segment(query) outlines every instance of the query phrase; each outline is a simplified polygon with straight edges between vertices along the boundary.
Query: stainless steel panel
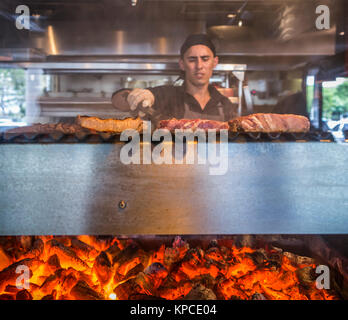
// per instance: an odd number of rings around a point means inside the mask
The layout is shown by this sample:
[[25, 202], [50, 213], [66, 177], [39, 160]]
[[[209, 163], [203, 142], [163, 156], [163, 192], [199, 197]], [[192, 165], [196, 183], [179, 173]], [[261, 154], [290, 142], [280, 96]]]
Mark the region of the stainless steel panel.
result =
[[[348, 157], [347, 144], [317, 142], [295, 143], [229, 143], [228, 171], [225, 175], [217, 176], [209, 175], [209, 165], [154, 165], [125, 165], [120, 162], [120, 150], [124, 144], [60, 144], [0, 145], [0, 235], [41, 234], [233, 234], [267, 234], [304, 233], [309, 234], [348, 233], [348, 202], [347, 198], [348, 176], [347, 163]], [[120, 201], [125, 201], [126, 206], [123, 210], [119, 208]]]

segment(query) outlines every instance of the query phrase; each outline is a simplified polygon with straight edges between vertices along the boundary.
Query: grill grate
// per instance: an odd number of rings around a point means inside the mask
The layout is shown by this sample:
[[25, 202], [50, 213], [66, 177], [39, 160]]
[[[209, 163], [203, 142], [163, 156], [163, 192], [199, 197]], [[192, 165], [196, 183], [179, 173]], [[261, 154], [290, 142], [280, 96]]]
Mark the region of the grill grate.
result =
[[[115, 143], [120, 142], [120, 135], [115, 133], [103, 132], [93, 132], [83, 131], [72, 134], [65, 134], [59, 131], [48, 133], [8, 133], [4, 132], [0, 133], [0, 143], [4, 144], [5, 143]], [[229, 142], [278, 142], [334, 142], [335, 140], [330, 132], [311, 131], [307, 133], [263, 133], [259, 132], [247, 133], [239, 133], [229, 132]]]

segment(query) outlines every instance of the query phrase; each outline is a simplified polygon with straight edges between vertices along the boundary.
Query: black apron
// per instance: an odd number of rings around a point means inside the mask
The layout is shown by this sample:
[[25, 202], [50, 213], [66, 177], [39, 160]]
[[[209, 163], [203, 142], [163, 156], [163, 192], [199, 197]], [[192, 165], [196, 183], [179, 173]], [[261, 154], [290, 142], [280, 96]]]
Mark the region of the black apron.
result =
[[[191, 111], [188, 105], [189, 104], [184, 103], [185, 110], [183, 119], [203, 119], [203, 114], [199, 112]], [[204, 114], [204, 119], [218, 121], [224, 121], [224, 117], [225, 119], [223, 108], [221, 103], [220, 101], [217, 105], [217, 106], [219, 113], [218, 115], [210, 115]]]

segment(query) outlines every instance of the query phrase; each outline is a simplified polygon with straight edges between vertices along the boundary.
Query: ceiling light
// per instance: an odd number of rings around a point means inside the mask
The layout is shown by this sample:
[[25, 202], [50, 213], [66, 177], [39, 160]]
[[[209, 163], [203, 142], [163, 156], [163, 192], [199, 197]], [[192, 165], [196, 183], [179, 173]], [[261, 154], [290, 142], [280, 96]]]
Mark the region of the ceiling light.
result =
[[236, 16], [236, 14], [231, 14], [233, 13], [229, 14], [226, 16], [229, 18], [235, 18]]
[[345, 32], [343, 31], [338, 34], [341, 36], [345, 35]]
[[48, 36], [51, 52], [52, 55], [56, 55], [57, 53], [57, 51], [55, 37], [52, 25], [49, 25], [48, 28]]

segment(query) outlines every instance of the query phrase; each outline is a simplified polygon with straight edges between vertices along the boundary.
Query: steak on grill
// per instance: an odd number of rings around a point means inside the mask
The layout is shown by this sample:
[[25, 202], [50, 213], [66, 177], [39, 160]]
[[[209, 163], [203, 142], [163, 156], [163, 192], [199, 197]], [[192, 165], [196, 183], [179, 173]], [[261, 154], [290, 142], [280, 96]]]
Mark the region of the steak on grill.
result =
[[298, 115], [288, 114], [257, 113], [249, 115], [236, 118], [228, 121], [229, 126], [229, 130], [233, 132], [280, 132], [280, 133], [291, 132], [295, 133], [300, 132], [308, 132], [310, 127], [310, 122], [306, 117]]
[[158, 128], [161, 129], [167, 129], [171, 131], [172, 132], [176, 129], [190, 129], [193, 131], [200, 129], [206, 130], [211, 129], [221, 130], [222, 129], [228, 129], [228, 123], [226, 122], [210, 120], [202, 119], [181, 119], [171, 118], [173, 119], [163, 120], [159, 121]]
[[103, 132], [109, 132], [120, 133], [124, 130], [129, 129], [133, 129], [138, 131], [142, 131], [143, 127], [143, 121], [139, 117], [135, 119], [131, 118], [121, 119], [123, 120], [117, 119], [101, 119], [96, 117], [82, 116], [78, 115], [76, 119], [76, 123], [82, 127], [92, 130]]

